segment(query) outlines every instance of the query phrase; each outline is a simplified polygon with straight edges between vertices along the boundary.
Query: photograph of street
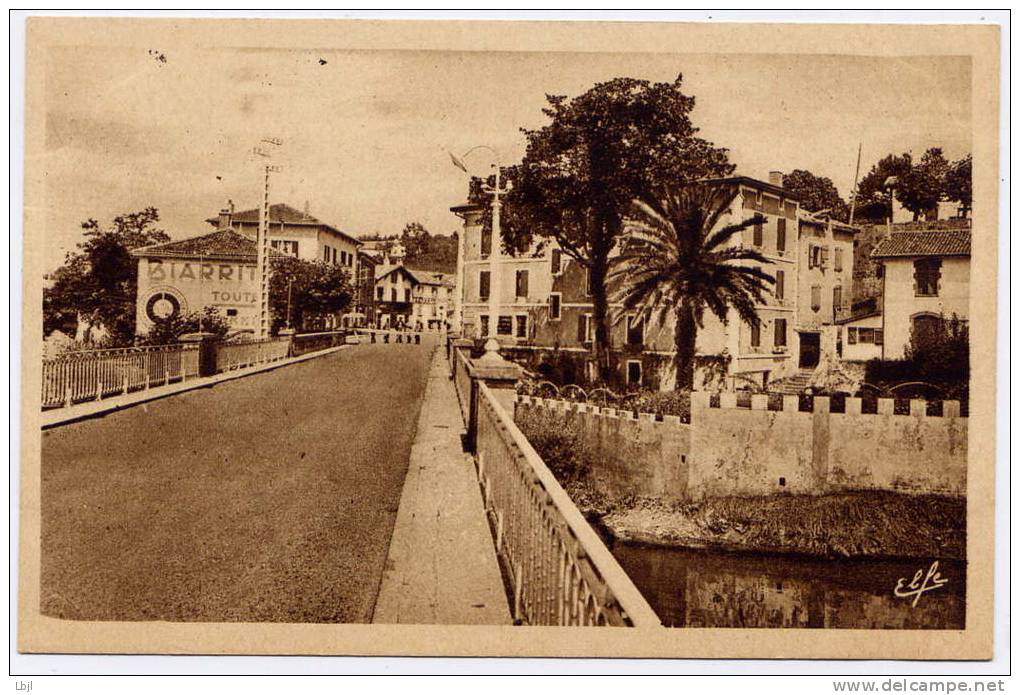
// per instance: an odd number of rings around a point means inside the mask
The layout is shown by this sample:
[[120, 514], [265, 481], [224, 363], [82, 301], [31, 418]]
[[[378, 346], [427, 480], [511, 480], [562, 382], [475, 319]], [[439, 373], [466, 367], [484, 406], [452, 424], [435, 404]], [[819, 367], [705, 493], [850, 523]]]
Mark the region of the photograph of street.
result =
[[970, 55], [747, 53], [736, 45], [713, 52], [374, 50], [202, 41], [185, 49], [150, 34], [144, 46], [103, 39], [53, 44], [29, 57], [42, 63], [39, 238], [26, 239], [42, 268], [39, 374], [39, 613], [58, 621], [609, 627], [657, 630], [771, 628], [961, 631], [968, 627], [968, 465], [973, 301], [972, 236], [997, 234], [975, 211], [971, 168], [977, 157]]

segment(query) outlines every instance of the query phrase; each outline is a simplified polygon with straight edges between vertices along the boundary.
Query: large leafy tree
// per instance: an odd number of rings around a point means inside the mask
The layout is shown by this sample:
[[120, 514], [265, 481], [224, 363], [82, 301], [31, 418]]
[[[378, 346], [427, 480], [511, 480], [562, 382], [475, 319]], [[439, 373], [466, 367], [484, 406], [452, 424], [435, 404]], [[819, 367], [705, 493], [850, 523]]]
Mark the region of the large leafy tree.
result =
[[404, 249], [407, 256], [418, 256], [427, 254], [430, 246], [431, 236], [427, 229], [419, 222], [414, 221], [405, 225], [400, 237], [400, 241]]
[[504, 198], [503, 232], [508, 248], [524, 248], [533, 236], [555, 240], [564, 253], [588, 270], [593, 297], [595, 328], [594, 353], [601, 380], [609, 377], [608, 272], [611, 258], [623, 228], [623, 220], [634, 198], [652, 198], [680, 182], [732, 174], [727, 151], [699, 138], [690, 116], [696, 100], [682, 91], [682, 75], [671, 83], [622, 78], [600, 83], [575, 98], [547, 95], [548, 106], [542, 111], [551, 121], [541, 128], [523, 131], [528, 142], [522, 163], [507, 169], [505, 178], [513, 185]]
[[965, 158], [953, 162], [948, 168], [943, 178], [943, 189], [945, 197], [949, 200], [959, 202], [964, 211], [969, 211], [972, 205], [972, 157], [969, 153]]
[[863, 219], [877, 221], [885, 219], [890, 213], [890, 201], [885, 183], [890, 176], [894, 176], [898, 179], [906, 175], [912, 169], [912, 158], [908, 152], [901, 155], [889, 154], [878, 161], [860, 181], [857, 187], [855, 209], [855, 219]]
[[291, 327], [298, 328], [326, 315], [343, 312], [350, 304], [353, 292], [349, 273], [340, 266], [319, 261], [311, 262], [287, 256], [273, 258], [270, 279], [270, 294], [269, 299], [274, 331], [286, 326], [289, 306]]
[[813, 212], [828, 210], [833, 218], [843, 221], [848, 219], [849, 207], [839, 194], [833, 182], [829, 178], [817, 176], [809, 171], [797, 169], [792, 171], [784, 177], [783, 187], [795, 195], [799, 200], [801, 208]]
[[949, 168], [949, 163], [944, 156], [941, 148], [934, 147], [927, 150], [920, 161], [898, 179], [896, 196], [906, 209], [912, 212], [915, 220], [936, 207], [942, 195], [944, 177]]
[[732, 188], [717, 184], [695, 184], [679, 187], [658, 197], [634, 201], [626, 226], [622, 253], [613, 260], [611, 276], [616, 286], [613, 297], [622, 303], [623, 311], [633, 311], [645, 321], [657, 321], [661, 326], [671, 318], [674, 322], [676, 389], [693, 389], [697, 335], [707, 310], [727, 324], [730, 308], [734, 309], [741, 320], [751, 325], [759, 324], [755, 306], [764, 302], [767, 290], [774, 279], [763, 267], [770, 262], [756, 250], [731, 243], [732, 238], [765, 218], [758, 214], [735, 224], [721, 224], [734, 198]]
[[143, 246], [170, 241], [167, 233], [157, 226], [159, 215], [156, 208], [149, 207], [144, 210], [114, 217], [112, 227], [102, 227], [96, 219], [89, 219], [82, 223], [83, 237], [74, 251], [67, 254], [64, 264], [51, 275], [52, 284], [43, 291], [44, 330], [69, 325], [71, 316], [75, 316], [75, 323], [86, 322], [90, 325], [100, 327], [114, 344], [129, 344], [134, 338], [137, 283], [137, 260], [130, 255], [131, 250]]

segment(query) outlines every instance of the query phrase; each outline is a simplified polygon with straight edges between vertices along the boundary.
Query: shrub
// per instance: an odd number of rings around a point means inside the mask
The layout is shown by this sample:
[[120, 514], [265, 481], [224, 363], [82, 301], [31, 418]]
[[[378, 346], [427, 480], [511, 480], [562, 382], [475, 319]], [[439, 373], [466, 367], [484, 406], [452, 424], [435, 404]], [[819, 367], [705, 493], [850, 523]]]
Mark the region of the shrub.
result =
[[576, 429], [560, 418], [552, 418], [528, 409], [518, 409], [515, 419], [517, 425], [560, 483], [564, 484], [586, 478], [591, 467], [587, 452]]
[[198, 332], [200, 327], [202, 332], [212, 333], [220, 337], [224, 336], [229, 330], [229, 325], [223, 315], [214, 307], [206, 306], [201, 313], [197, 312], [192, 312], [186, 315], [177, 315], [170, 317], [157, 319], [153, 324], [148, 333], [142, 338], [141, 343], [148, 345], [162, 345], [178, 343], [181, 335]]

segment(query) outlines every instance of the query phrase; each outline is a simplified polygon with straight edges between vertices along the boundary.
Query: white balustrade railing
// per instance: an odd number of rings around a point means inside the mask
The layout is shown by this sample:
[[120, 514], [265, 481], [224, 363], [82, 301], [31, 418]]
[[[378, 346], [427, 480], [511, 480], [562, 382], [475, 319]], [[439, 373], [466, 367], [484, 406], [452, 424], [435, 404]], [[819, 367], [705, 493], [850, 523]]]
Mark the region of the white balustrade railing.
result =
[[477, 384], [476, 457], [484, 504], [491, 521], [496, 549], [508, 576], [513, 597], [513, 618], [531, 625], [662, 626], [659, 618], [569, 497], [489, 386], [481, 382]]
[[71, 352], [43, 361], [42, 374], [42, 408], [51, 408], [68, 406], [74, 403], [99, 399], [163, 385], [199, 375], [199, 353], [196, 345], [174, 345], [122, 348]]

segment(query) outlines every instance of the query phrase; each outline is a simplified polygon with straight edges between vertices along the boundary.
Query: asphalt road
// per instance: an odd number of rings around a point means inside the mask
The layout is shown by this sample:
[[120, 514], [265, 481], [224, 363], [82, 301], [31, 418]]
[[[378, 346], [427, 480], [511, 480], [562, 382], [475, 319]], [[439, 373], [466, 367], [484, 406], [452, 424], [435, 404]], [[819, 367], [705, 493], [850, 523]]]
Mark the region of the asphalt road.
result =
[[370, 620], [393, 527], [424, 389], [431, 345], [361, 345], [328, 356], [141, 405], [105, 417], [44, 431], [42, 445], [42, 546], [41, 601], [43, 614], [67, 619], [209, 621], [366, 622]]

